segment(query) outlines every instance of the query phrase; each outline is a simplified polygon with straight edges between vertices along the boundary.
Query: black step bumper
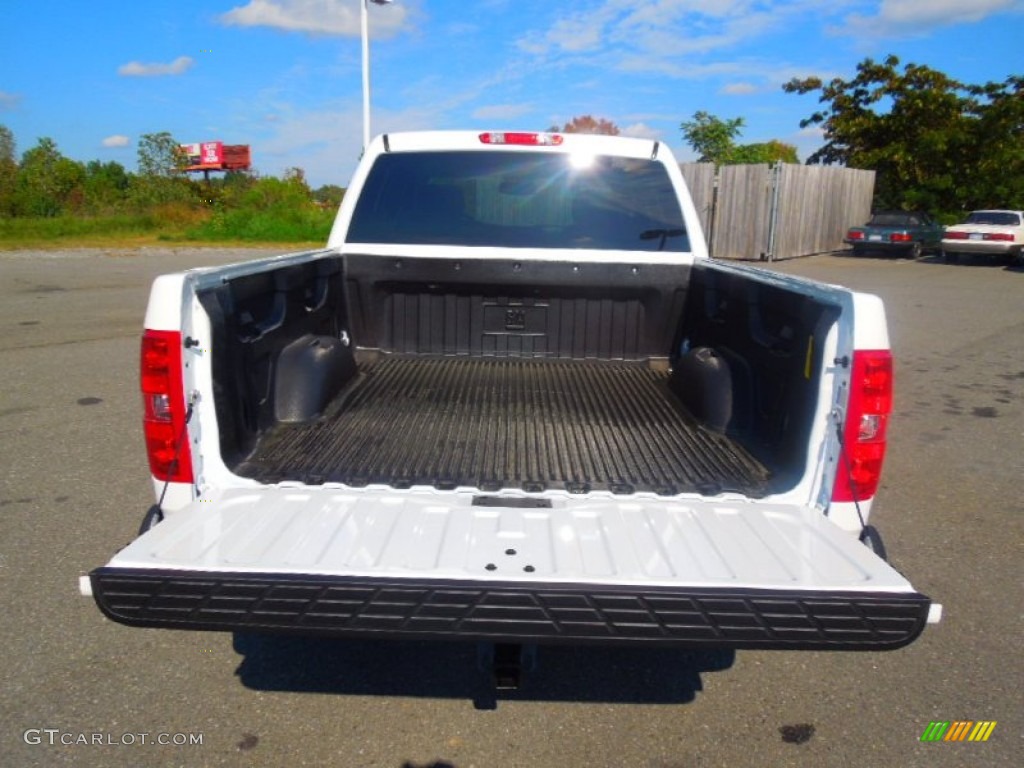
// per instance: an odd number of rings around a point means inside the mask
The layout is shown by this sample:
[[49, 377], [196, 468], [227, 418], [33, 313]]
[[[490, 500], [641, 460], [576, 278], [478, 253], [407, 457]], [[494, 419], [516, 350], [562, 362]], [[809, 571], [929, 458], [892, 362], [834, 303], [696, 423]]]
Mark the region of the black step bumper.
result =
[[90, 573], [93, 595], [102, 612], [113, 620], [131, 626], [221, 631], [274, 632], [345, 637], [478, 640], [525, 643], [555, 643], [806, 650], [888, 650], [903, 647], [918, 637], [927, 622], [930, 599], [918, 593], [828, 592], [706, 589], [518, 583], [381, 579], [334, 576], [125, 569], [104, 567]]

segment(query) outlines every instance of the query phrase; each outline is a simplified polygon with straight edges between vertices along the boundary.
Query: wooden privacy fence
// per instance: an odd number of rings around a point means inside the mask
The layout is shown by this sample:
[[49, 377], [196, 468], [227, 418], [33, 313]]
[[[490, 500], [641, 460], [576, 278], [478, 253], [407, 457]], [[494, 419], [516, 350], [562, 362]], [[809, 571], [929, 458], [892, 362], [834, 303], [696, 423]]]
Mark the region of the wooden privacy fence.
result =
[[717, 258], [775, 260], [840, 249], [846, 229], [869, 219], [876, 172], [836, 167], [787, 164], [769, 165], [728, 165], [720, 167], [716, 176], [714, 163], [690, 163], [681, 166], [707, 237], [711, 255]]

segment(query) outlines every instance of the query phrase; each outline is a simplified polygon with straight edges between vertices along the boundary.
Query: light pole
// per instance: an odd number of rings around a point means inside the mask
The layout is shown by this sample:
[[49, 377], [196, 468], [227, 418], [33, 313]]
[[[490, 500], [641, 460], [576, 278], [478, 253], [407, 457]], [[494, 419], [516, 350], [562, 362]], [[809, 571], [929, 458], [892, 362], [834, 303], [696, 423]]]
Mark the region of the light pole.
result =
[[391, 4], [392, 0], [360, 0], [361, 14], [362, 60], [363, 122], [363, 152], [370, 142], [370, 87], [369, 64], [369, 37], [368, 14], [368, 3], [372, 2], [377, 5]]

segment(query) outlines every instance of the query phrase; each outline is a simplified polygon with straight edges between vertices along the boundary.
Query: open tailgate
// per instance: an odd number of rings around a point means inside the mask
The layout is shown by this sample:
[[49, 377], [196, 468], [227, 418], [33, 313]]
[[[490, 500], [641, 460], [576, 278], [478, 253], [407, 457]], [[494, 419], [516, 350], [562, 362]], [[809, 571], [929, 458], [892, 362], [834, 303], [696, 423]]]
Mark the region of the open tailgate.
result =
[[238, 631], [287, 631], [305, 634], [471, 639], [517, 642], [630, 643], [747, 648], [875, 650], [898, 648], [916, 639], [927, 621], [930, 599], [916, 592], [904, 577], [816, 510], [793, 505], [728, 501], [505, 498], [468, 493], [276, 487], [226, 490], [198, 500], [140, 537], [88, 577], [98, 606], [112, 620], [135, 626]]

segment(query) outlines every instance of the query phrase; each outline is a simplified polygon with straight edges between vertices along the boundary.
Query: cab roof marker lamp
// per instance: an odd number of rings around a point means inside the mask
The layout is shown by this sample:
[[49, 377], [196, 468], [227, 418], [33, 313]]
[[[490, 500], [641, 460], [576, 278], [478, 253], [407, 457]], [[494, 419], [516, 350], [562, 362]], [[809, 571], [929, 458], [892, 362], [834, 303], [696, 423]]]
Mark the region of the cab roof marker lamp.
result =
[[560, 134], [546, 133], [506, 132], [488, 132], [479, 134], [479, 139], [483, 144], [494, 145], [546, 146], [560, 146], [564, 140]]

